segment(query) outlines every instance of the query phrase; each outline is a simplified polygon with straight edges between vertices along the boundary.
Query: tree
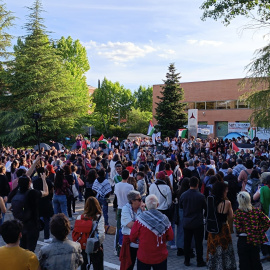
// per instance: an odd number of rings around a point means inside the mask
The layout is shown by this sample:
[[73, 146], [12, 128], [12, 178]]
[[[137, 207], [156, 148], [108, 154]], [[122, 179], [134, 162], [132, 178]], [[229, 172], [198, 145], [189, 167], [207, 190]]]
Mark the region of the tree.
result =
[[[241, 82], [242, 86], [248, 85], [248, 86], [253, 88], [253, 91], [245, 93], [240, 98], [247, 103], [253, 110], [250, 119], [254, 124], [260, 127], [270, 127], [270, 107], [269, 103], [270, 81], [270, 43], [268, 45], [256, 51], [254, 59], [251, 62], [246, 68], [247, 72], [246, 78]], [[208, 0], [203, 3], [201, 7], [204, 11], [202, 18], [204, 21], [206, 18], [223, 19], [223, 23], [227, 25], [235, 18], [238, 16], [245, 16], [254, 20], [248, 27], [253, 28], [265, 26], [269, 27], [270, 13], [270, 2], [262, 0], [234, 0], [230, 1], [222, 0]]]
[[140, 86], [138, 90], [134, 92], [135, 104], [134, 108], [138, 108], [142, 111], [148, 112], [152, 112], [153, 91], [153, 88], [149, 86], [148, 87], [148, 88], [141, 86]]
[[134, 102], [134, 99], [130, 90], [125, 88], [118, 82], [114, 83], [104, 78], [100, 88], [96, 89], [93, 94], [93, 101], [95, 104], [95, 108], [94, 113], [98, 121], [96, 128], [101, 132], [108, 132], [109, 126], [117, 124], [120, 112], [120, 120], [126, 118], [127, 114]]
[[182, 128], [187, 122], [187, 115], [184, 111], [185, 103], [181, 102], [184, 98], [184, 90], [180, 87], [180, 83], [179, 81], [181, 77], [179, 75], [176, 71], [174, 64], [170, 64], [168, 68], [169, 71], [166, 75], [167, 80], [163, 80], [165, 85], [162, 87], [161, 96], [156, 96], [160, 101], [156, 103], [157, 105], [156, 110], [156, 114], [155, 118], [157, 119], [158, 123], [157, 127], [159, 131], [161, 131], [162, 136], [174, 136], [177, 129]]
[[140, 133], [147, 134], [149, 122], [152, 118], [152, 112], [146, 111], [142, 111], [138, 108], [139, 109], [132, 108], [128, 113], [127, 117], [126, 128], [130, 130], [128, 131], [131, 133]]
[[87, 112], [87, 107], [85, 107], [85, 103], [81, 104], [82, 97], [78, 98], [79, 94], [73, 90], [76, 85], [71, 73], [63, 63], [63, 60], [56, 49], [52, 45], [46, 32], [46, 28], [43, 23], [43, 18], [41, 17], [42, 7], [40, 0], [36, 0], [32, 7], [28, 8], [30, 12], [25, 28], [28, 34], [24, 39], [18, 39], [17, 44], [14, 48], [14, 59], [5, 63], [7, 67], [1, 74], [7, 86], [1, 89], [0, 110], [0, 123], [2, 127], [0, 133], [0, 137], [5, 144], [16, 146], [23, 146], [32, 145], [36, 142], [35, 127], [34, 120], [32, 119], [33, 113], [37, 112], [42, 115], [41, 128], [42, 126], [41, 141], [57, 140], [76, 132], [77, 123], [81, 115]]
[[12, 14], [12, 12], [7, 10], [6, 11], [6, 6], [1, 0], [0, 3], [0, 58], [7, 58], [10, 56], [10, 52], [7, 52], [7, 48], [11, 46], [11, 44], [12, 36], [6, 32], [6, 29], [9, 29], [12, 25], [13, 27], [13, 22], [15, 18]]
[[[243, 16], [254, 19], [259, 24], [269, 24], [270, 14], [270, 5], [269, 1], [261, 0], [229, 0], [231, 1], [225, 0], [207, 0], [203, 2], [201, 7], [204, 11], [202, 18], [204, 20], [208, 18], [211, 18], [215, 20], [222, 19], [224, 24], [226, 25], [230, 24], [231, 20], [232, 20], [238, 16]], [[257, 13], [254, 15], [253, 11]]]

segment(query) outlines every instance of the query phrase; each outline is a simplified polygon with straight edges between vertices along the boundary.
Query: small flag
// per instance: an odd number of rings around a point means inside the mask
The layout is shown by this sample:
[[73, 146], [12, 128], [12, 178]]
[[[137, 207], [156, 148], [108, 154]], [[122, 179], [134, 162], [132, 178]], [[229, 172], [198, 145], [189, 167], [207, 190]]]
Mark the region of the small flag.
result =
[[109, 143], [108, 142], [106, 139], [103, 139], [97, 142], [102, 143], [106, 145], [107, 147]]
[[185, 138], [187, 133], [187, 129], [178, 129], [178, 137]]
[[232, 148], [236, 153], [237, 155], [240, 151], [240, 150], [233, 141], [232, 143]]
[[104, 139], [104, 136], [103, 133], [97, 141], [100, 141]]
[[149, 122], [148, 132], [147, 135], [150, 136], [152, 136], [153, 132], [154, 134], [155, 129], [151, 120]]

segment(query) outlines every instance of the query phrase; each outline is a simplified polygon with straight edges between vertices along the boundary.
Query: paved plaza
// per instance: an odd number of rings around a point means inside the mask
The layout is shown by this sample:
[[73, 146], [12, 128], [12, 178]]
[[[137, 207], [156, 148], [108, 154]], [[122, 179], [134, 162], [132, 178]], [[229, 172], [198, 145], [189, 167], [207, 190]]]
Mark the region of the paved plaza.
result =
[[[114, 239], [114, 235], [106, 235], [104, 243], [104, 265], [105, 265], [104, 269], [107, 270], [115, 269], [120, 269], [120, 264], [119, 259], [114, 253], [113, 247]], [[207, 269], [207, 267], [198, 268], [196, 265], [196, 258], [191, 259], [191, 266], [187, 268], [184, 264], [184, 256], [178, 257], [176, 254], [178, 250], [171, 250], [168, 248], [169, 252], [168, 261], [168, 270], [172, 270], [187, 269], [191, 270], [198, 269]], [[116, 226], [115, 213], [112, 207], [111, 203], [109, 206], [109, 221], [110, 225]], [[43, 232], [41, 232], [35, 253], [38, 255], [39, 249], [44, 245], [48, 245], [43, 242], [44, 237]], [[76, 212], [82, 213], [84, 205], [84, 202], [80, 202], [76, 201]], [[238, 264], [238, 260], [236, 244], [237, 240], [235, 234], [232, 235], [233, 238], [234, 248], [236, 255], [237, 264]], [[263, 270], [270, 270], [270, 262], [264, 260], [263, 265]], [[7, 220], [13, 218], [12, 214], [9, 210], [5, 218]], [[204, 259], [206, 259], [206, 240], [203, 244], [204, 248]], [[0, 236], [0, 247], [5, 244]], [[71, 239], [71, 232], [69, 235], [69, 239]], [[71, 224], [74, 225], [74, 221], [71, 221]]]

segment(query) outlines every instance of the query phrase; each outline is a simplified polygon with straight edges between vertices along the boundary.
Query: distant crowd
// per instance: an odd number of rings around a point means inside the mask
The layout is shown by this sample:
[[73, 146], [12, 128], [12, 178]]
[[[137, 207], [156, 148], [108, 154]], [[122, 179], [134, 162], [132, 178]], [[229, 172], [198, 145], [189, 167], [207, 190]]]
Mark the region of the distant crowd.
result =
[[[207, 239], [207, 263], [209, 269], [237, 269], [231, 235], [234, 231], [238, 236], [239, 269], [262, 269], [261, 261], [270, 258], [270, 250], [268, 240], [270, 194], [269, 141], [247, 140], [243, 137], [228, 139], [172, 138], [159, 139], [137, 138], [120, 141], [117, 137], [88, 140], [79, 135], [76, 139], [76, 148], [72, 150], [51, 148], [38, 150], [28, 149], [21, 150], [10, 147], [0, 148], [0, 185], [1, 233], [7, 245], [15, 245], [33, 252], [35, 251], [40, 232], [44, 231], [44, 241], [49, 247], [43, 247], [39, 255], [39, 262], [33, 257], [33, 269], [40, 264], [41, 269], [58, 269], [57, 261], [66, 262], [64, 269], [77, 269], [80, 264], [83, 270], [91, 263], [95, 269], [103, 269], [103, 241], [110, 228], [108, 207], [111, 200], [117, 216], [114, 249], [121, 262], [121, 269], [133, 269], [137, 259], [137, 269], [167, 269], [167, 246], [177, 250], [176, 256], [184, 256], [186, 266], [191, 265], [191, 259], [196, 256], [198, 267], [207, 266], [203, 254], [203, 240]], [[86, 241], [93, 228], [95, 223], [100, 245], [94, 253], [88, 254], [86, 247]], [[77, 224], [84, 222], [92, 228], [87, 232], [79, 232], [76, 239]], [[16, 222], [4, 221], [9, 202]], [[77, 201], [85, 201], [85, 208], [82, 216], [75, 212]], [[236, 152], [233, 143], [239, 143], [245, 146]], [[0, 248], [0, 262], [2, 257], [1, 252], [10, 258], [8, 251]], [[74, 242], [65, 239], [71, 229]], [[10, 237], [5, 228], [9, 229], [16, 237]], [[76, 219], [74, 228], [68, 223]], [[61, 259], [61, 252], [67, 254]]]

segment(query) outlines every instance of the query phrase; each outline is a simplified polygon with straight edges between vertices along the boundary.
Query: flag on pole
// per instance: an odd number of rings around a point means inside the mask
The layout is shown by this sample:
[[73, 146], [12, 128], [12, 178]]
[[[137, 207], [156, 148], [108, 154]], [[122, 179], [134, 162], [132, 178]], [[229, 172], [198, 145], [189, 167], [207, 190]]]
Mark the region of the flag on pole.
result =
[[155, 129], [151, 120], [149, 122], [148, 132], [147, 135], [150, 136], [152, 136], [153, 132], [154, 134]]
[[109, 145], [108, 141], [105, 139], [103, 139], [98, 142], [101, 143], [102, 143], [106, 145], [107, 147]]
[[233, 141], [232, 143], [232, 148], [236, 153], [237, 155], [240, 151], [240, 150]]
[[177, 133], [178, 136], [177, 137], [185, 138], [187, 133], [187, 129], [178, 129], [178, 135]]
[[100, 141], [104, 139], [104, 135], [102, 134], [97, 141]]

